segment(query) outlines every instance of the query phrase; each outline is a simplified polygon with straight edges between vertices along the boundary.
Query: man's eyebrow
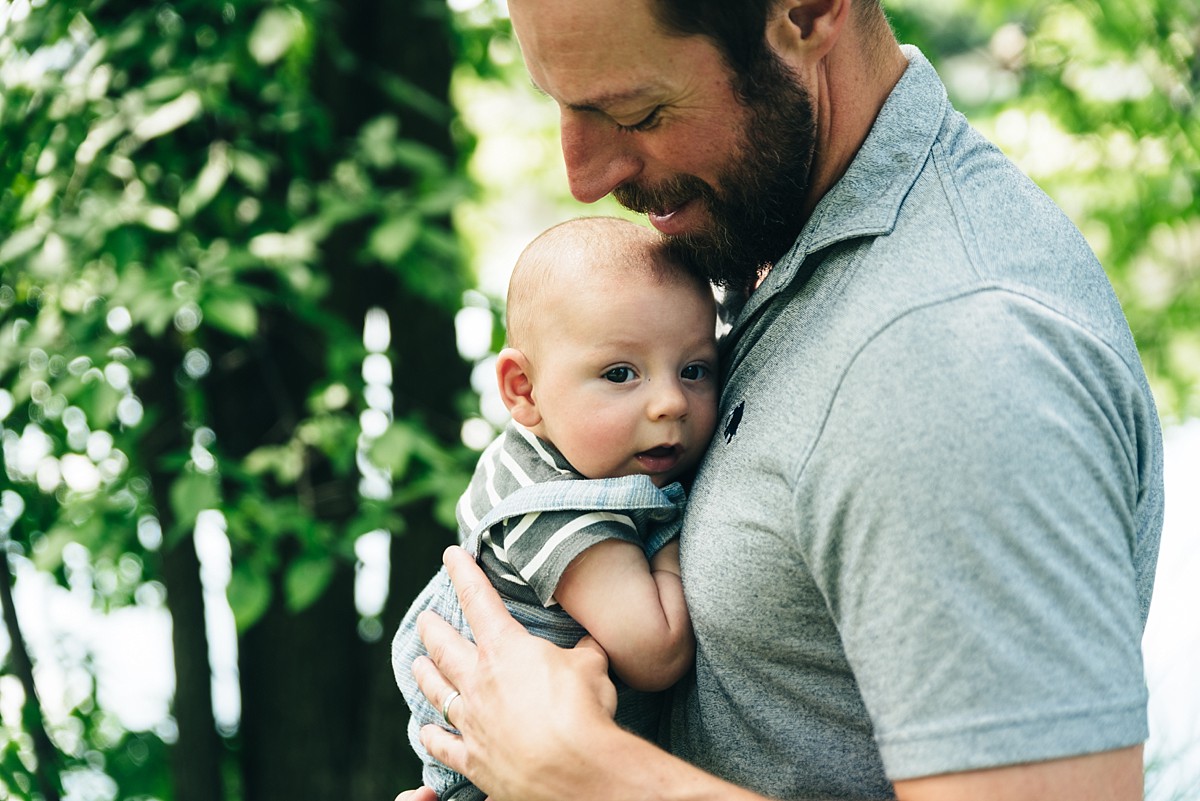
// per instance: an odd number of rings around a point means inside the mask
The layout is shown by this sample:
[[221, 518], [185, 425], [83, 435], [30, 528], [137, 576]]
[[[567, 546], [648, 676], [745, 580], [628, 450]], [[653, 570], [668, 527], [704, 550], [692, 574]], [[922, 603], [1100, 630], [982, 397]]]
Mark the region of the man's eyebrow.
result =
[[[647, 86], [638, 86], [628, 90], [610, 92], [585, 99], [581, 101], [562, 103], [564, 107], [574, 111], [597, 112], [605, 113], [609, 108], [620, 103], [632, 100], [639, 100], [651, 93], [653, 87]], [[531, 80], [530, 84], [537, 93], [547, 98], [554, 99], [551, 95]]]

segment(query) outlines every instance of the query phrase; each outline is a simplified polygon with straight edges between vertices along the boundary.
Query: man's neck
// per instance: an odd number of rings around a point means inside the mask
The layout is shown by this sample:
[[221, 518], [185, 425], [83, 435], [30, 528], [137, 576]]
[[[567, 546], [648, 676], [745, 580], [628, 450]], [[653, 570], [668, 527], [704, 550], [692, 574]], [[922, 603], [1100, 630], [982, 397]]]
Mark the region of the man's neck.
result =
[[855, 30], [830, 53], [822, 74], [822, 83], [818, 98], [818, 140], [812, 170], [811, 188], [803, 213], [806, 221], [823, 197], [843, 176], [864, 142], [886, 100], [908, 67], [908, 61], [890, 31], [879, 33]]

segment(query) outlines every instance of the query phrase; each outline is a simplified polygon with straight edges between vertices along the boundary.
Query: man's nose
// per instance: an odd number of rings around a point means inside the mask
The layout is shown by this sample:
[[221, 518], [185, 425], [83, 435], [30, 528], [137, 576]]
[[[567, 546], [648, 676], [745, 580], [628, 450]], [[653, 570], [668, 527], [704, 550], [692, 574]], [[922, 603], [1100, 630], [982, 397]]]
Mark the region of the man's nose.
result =
[[618, 131], [612, 123], [585, 112], [563, 110], [561, 117], [561, 142], [570, 190], [576, 200], [586, 203], [595, 202], [612, 192], [616, 187], [637, 175], [642, 169], [642, 162], [627, 140], [628, 136]]

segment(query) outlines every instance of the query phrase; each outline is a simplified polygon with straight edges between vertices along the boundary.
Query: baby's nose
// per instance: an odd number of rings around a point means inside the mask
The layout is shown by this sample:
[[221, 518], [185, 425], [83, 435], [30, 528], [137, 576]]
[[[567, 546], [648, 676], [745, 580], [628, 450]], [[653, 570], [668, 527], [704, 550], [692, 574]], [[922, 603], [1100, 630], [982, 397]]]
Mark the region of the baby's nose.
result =
[[666, 380], [651, 388], [651, 399], [648, 406], [648, 413], [651, 419], [670, 419], [683, 417], [688, 409], [688, 402], [687, 397], [678, 381]]

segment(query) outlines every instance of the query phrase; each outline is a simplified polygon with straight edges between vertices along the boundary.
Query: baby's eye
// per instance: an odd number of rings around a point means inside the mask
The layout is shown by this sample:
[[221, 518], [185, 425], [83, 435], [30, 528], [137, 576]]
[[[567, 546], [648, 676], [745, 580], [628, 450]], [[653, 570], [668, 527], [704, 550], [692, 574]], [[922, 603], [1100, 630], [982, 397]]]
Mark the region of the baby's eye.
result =
[[700, 364], [692, 364], [685, 367], [681, 372], [681, 377], [685, 380], [695, 381], [702, 380], [708, 377], [711, 371], [707, 366]]
[[604, 375], [605, 379], [613, 383], [624, 383], [633, 379], [634, 375], [632, 368], [625, 366], [608, 369]]

